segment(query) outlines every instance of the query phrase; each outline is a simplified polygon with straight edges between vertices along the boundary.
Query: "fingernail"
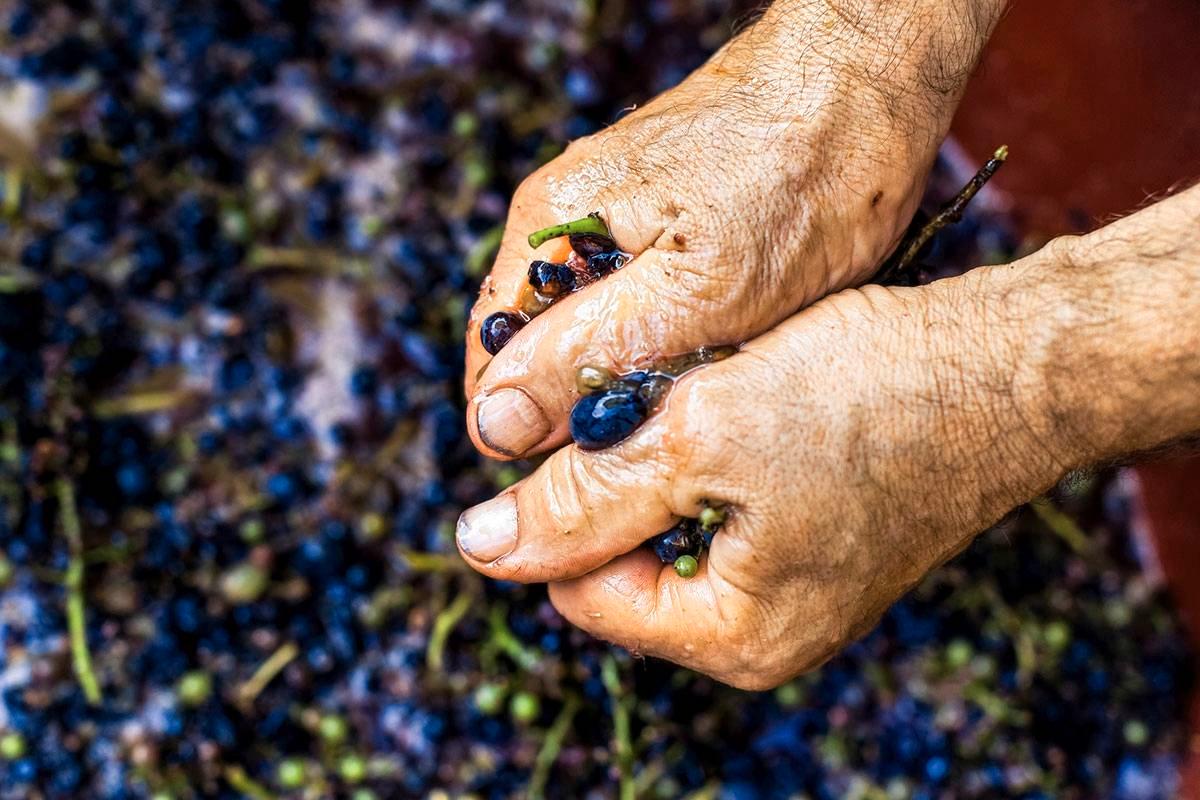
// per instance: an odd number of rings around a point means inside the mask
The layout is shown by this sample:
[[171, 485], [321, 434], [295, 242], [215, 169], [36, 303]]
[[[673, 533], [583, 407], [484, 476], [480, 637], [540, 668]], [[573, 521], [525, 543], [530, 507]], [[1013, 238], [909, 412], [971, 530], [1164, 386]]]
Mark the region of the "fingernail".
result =
[[460, 516], [457, 526], [456, 535], [459, 546], [469, 557], [477, 561], [489, 563], [512, 552], [515, 548], [517, 540], [517, 507], [515, 498], [510, 492], [467, 510]]
[[510, 456], [519, 456], [545, 438], [550, 429], [549, 421], [535, 402], [522, 389], [506, 388], [486, 396], [477, 402], [477, 421], [480, 437], [492, 449]]

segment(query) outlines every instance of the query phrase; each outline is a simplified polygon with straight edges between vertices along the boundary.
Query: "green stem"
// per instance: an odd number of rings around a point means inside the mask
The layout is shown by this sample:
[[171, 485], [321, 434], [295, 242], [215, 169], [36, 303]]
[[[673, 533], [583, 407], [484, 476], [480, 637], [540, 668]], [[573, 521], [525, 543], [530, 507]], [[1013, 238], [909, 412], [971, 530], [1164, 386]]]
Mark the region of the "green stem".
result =
[[68, 629], [75, 673], [89, 705], [98, 705], [101, 700], [101, 693], [97, 677], [94, 672], [86, 638], [86, 617], [83, 590], [83, 564], [76, 558], [72, 556], [66, 575]]
[[551, 226], [535, 232], [529, 235], [528, 240], [529, 246], [535, 249], [551, 239], [578, 234], [597, 234], [612, 238], [610, 231], [598, 213], [592, 213], [586, 217], [569, 222]]
[[1088, 555], [1090, 550], [1088, 537], [1073, 519], [1053, 505], [1049, 500], [1043, 497], [1031, 502], [1030, 506], [1039, 519], [1079, 555]]
[[720, 790], [720, 785], [714, 782], [710, 782], [687, 795], [683, 800], [714, 800], [719, 796]]
[[503, 225], [497, 225], [483, 234], [469, 251], [465, 259], [465, 264], [468, 274], [477, 278], [482, 277], [486, 269], [493, 260], [500, 247], [504, 229]]
[[635, 795], [640, 797], [647, 794], [672, 765], [678, 764], [686, 754], [686, 747], [677, 742], [669, 747], [667, 751], [649, 764], [644, 764], [635, 778]]
[[452, 604], [437, 615], [434, 620], [428, 645], [426, 663], [429, 670], [433, 672], [439, 672], [443, 669], [445, 646], [449, 635], [464, 617], [470, 608], [473, 597], [467, 592], [462, 592], [456, 598]]
[[602, 681], [610, 696], [614, 728], [615, 756], [620, 775], [619, 794], [620, 800], [634, 800], [636, 791], [633, 775], [633, 750], [631, 738], [628, 703], [621, 683], [615, 658], [610, 654], [602, 661], [601, 672]]
[[148, 414], [176, 409], [194, 395], [192, 391], [184, 389], [139, 392], [97, 401], [92, 407], [92, 413], [97, 417], [102, 419], [115, 417]]
[[545, 787], [551, 770], [559, 754], [574, 717], [580, 706], [580, 701], [575, 695], [569, 695], [562, 709], [547, 732], [535, 760], [534, 767], [529, 784], [528, 797], [532, 800], [541, 800], [544, 796]]
[[224, 771], [224, 776], [229, 785], [237, 791], [253, 800], [274, 800], [274, 795], [268, 790], [250, 777], [241, 766], [227, 766]]
[[455, 572], [469, 572], [469, 567], [460, 556], [438, 553], [401, 550], [397, 553], [404, 561], [407, 568], [414, 572], [432, 573]]
[[533, 671], [540, 662], [542, 657], [539, 651], [524, 644], [508, 627], [504, 618], [506, 607], [495, 607], [489, 617], [490, 634], [489, 641], [508, 656], [522, 669], [528, 671]]
[[68, 543], [69, 559], [64, 581], [66, 593], [66, 612], [73, 667], [87, 702], [92, 705], [98, 705], [101, 700], [101, 693], [87, 641], [84, 589], [84, 558], [82, 528], [80, 523], [73, 484], [64, 477], [56, 481], [56, 491], [62, 528]]
[[237, 689], [237, 696], [240, 702], [245, 705], [252, 703], [271, 681], [293, 660], [299, 655], [299, 647], [293, 642], [288, 642], [281, 646], [265, 661], [259, 666], [251, 677]]
[[110, 544], [98, 546], [87, 551], [84, 555], [84, 562], [85, 566], [107, 563], [121, 563], [126, 561], [128, 557], [138, 551], [145, 543], [138, 541], [128, 541], [118, 544]]
[[5, 171], [4, 182], [4, 199], [2, 212], [5, 217], [14, 218], [19, 214], [21, 208], [23, 184], [23, 174], [21, 169], [17, 167], [11, 167]]
[[315, 248], [287, 247], [278, 247], [262, 245], [251, 249], [246, 260], [246, 269], [251, 272], [274, 270], [285, 270], [316, 273], [331, 276], [343, 276], [351, 278], [366, 278], [371, 276], [372, 270], [371, 264], [364, 259], [344, 255], [334, 250]]

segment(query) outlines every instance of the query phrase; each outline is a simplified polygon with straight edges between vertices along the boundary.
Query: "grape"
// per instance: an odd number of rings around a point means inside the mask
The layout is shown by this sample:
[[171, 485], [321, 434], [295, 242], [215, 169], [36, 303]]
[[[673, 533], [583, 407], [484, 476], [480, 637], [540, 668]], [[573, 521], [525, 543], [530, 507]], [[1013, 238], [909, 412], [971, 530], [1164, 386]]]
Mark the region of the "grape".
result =
[[529, 282], [537, 293], [549, 299], [556, 299], [574, 290], [576, 283], [575, 273], [564, 264], [556, 264], [544, 261], [534, 261], [531, 265], [529, 271]]
[[679, 558], [685, 555], [695, 556], [699, 554], [704, 544], [700, 530], [694, 519], [684, 519], [671, 529], [655, 537], [651, 542], [653, 549], [663, 564], [675, 564]]
[[580, 399], [572, 409], [569, 425], [572, 438], [579, 447], [586, 450], [595, 450], [609, 447], [623, 440], [636, 430], [646, 418], [648, 408], [635, 389], [624, 384], [606, 391], [587, 395]]
[[516, 314], [502, 311], [494, 313], [486, 318], [481, 327], [481, 340], [485, 350], [492, 355], [497, 354], [524, 325], [524, 320]]

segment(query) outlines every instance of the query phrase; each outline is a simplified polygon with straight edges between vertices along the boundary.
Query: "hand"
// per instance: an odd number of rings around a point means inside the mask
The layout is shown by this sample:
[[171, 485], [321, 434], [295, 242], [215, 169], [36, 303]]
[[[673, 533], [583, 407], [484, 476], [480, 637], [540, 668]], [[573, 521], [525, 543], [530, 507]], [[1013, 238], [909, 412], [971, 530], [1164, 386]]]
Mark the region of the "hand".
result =
[[[1028, 259], [915, 289], [866, 288], [841, 292], [801, 312], [729, 359], [697, 370], [680, 380], [665, 408], [619, 446], [594, 453], [565, 446], [522, 483], [464, 514], [457, 529], [460, 548], [473, 567], [498, 579], [552, 582], [550, 599], [572, 623], [640, 653], [660, 656], [745, 688], [768, 688], [820, 663], [870, 627], [888, 605], [1005, 512], [1053, 484], [1068, 470], [1200, 431], [1200, 306], [1200, 246], [1193, 234], [1200, 217], [1199, 188], [1079, 240], [1059, 240]], [[726, 504], [731, 512], [693, 578], [682, 579], [639, 544], [683, 516], [696, 516], [703, 500]]]
[[[707, 345], [742, 343], [829, 292], [865, 280], [896, 244], [910, 218], [964, 82], [1002, 4], [994, 0], [888, 2], [849, 20], [837, 11], [840, 3], [784, 0], [683, 83], [603, 132], [579, 141], [521, 185], [514, 198], [498, 259], [475, 308], [467, 331], [468, 428], [477, 446], [490, 456], [510, 458], [546, 451], [565, 444], [576, 369], [587, 362], [619, 370]], [[623, 270], [564, 299], [528, 324], [494, 359], [480, 346], [479, 325], [491, 313], [515, 308], [535, 253], [525, 240], [532, 231], [599, 211], [621, 247], [637, 256]]]

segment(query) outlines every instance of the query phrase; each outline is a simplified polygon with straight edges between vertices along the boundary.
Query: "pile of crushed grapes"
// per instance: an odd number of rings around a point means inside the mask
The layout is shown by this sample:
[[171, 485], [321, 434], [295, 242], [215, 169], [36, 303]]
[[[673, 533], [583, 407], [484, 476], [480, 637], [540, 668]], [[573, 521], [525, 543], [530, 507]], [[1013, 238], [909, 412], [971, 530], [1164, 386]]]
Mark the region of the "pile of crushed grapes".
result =
[[[464, 565], [452, 542], [457, 514], [521, 478], [523, 468], [480, 459], [465, 436], [461, 390], [465, 315], [497, 247], [508, 200], [520, 179], [575, 139], [613, 122], [620, 110], [676, 83], [729, 36], [748, 6], [692, 0], [633, 3], [471, 1], [83, 0], [12, 2], [0, 3], [0, 799], [49, 798], [654, 798], [1169, 798], [1184, 749], [1190, 658], [1176, 615], [1140, 562], [1130, 531], [1130, 489], [1117, 473], [1080, 477], [1006, 520], [890, 610], [875, 631], [821, 669], [765, 694], [744, 694], [665, 663], [636, 659], [570, 628], [548, 604], [544, 587], [484, 581]], [[723, 354], [717, 347], [700, 358], [630, 374], [582, 364], [572, 430], [580, 446], [612, 446], [650, 414], [676, 374]], [[528, 297], [486, 332], [495, 350], [549, 303], [622, 267], [629, 256], [599, 229], [566, 234], [568, 254], [531, 265]], [[925, 260], [938, 274], [1013, 257], [1021, 246], [997, 211], [982, 203], [935, 240]], [[724, 517], [709, 507], [648, 544], [685, 576]], [[966, 176], [950, 157], [939, 162], [929, 188], [930, 209], [949, 199]]]

